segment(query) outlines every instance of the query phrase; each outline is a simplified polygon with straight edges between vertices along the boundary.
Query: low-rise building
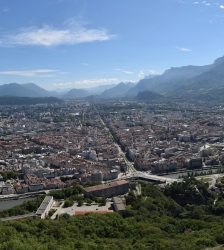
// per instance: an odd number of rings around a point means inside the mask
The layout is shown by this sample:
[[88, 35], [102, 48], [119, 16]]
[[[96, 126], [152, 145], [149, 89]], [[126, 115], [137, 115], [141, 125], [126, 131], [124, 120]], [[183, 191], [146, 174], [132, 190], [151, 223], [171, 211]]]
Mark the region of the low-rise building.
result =
[[30, 183], [28, 184], [30, 192], [40, 191], [44, 189], [44, 187], [42, 183]]
[[28, 187], [28, 185], [24, 184], [22, 184], [18, 182], [19, 183], [15, 183], [14, 185], [16, 192], [16, 193], [21, 194], [29, 192]]
[[5, 186], [4, 186], [0, 189], [2, 189], [2, 195], [8, 195], [16, 193], [15, 192], [15, 190], [13, 186], [11, 185], [7, 185]]
[[38, 209], [36, 213], [36, 216], [42, 218], [40, 219], [44, 219], [48, 214], [50, 210], [53, 203], [53, 196], [46, 196], [45, 198]]
[[125, 209], [125, 204], [123, 200], [121, 199], [123, 198], [117, 197], [113, 197], [113, 204], [115, 211], [119, 213], [120, 214], [124, 213], [122, 212], [125, 211], [126, 207]]
[[129, 182], [124, 180], [119, 180], [121, 181], [110, 182], [112, 183], [103, 184], [95, 186], [85, 188], [84, 191], [84, 196], [87, 197], [93, 196], [98, 197], [103, 197], [108, 198], [113, 197], [118, 195], [122, 195], [128, 193], [129, 189]]
[[95, 170], [91, 172], [91, 181], [96, 182], [97, 181], [102, 182], [103, 178], [102, 172], [97, 170]]
[[194, 158], [186, 160], [185, 165], [186, 168], [189, 169], [198, 169], [202, 168], [203, 165], [202, 158]]

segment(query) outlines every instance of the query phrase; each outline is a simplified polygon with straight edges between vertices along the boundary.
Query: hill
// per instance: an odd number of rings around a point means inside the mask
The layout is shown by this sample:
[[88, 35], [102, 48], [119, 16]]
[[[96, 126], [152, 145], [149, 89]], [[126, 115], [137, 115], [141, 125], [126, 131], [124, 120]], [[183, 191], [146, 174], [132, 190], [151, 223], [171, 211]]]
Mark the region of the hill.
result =
[[142, 101], [140, 100], [145, 101], [149, 101], [159, 99], [164, 98], [163, 95], [159, 94], [155, 92], [149, 91], [142, 91], [141, 93], [140, 91], [136, 97], [137, 100]]

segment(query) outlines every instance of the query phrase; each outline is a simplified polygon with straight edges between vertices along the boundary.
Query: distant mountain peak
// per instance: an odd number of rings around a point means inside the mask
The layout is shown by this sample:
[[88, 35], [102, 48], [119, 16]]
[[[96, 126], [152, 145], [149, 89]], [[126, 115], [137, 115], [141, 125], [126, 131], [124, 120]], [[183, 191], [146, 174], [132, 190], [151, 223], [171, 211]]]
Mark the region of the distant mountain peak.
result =
[[104, 91], [101, 96], [104, 98], [114, 98], [120, 96], [122, 96], [126, 94], [128, 90], [135, 86], [135, 84], [131, 82], [125, 82], [127, 83], [121, 82], [120, 83], [113, 87], [109, 89]]
[[216, 65], [224, 63], [224, 56], [223, 56], [219, 58], [217, 58], [214, 62], [215, 66]]
[[16, 83], [8, 83], [10, 84], [5, 84], [0, 86], [0, 96], [8, 96], [27, 97], [49, 97], [53, 95], [48, 91], [44, 89], [33, 83], [20, 84]]

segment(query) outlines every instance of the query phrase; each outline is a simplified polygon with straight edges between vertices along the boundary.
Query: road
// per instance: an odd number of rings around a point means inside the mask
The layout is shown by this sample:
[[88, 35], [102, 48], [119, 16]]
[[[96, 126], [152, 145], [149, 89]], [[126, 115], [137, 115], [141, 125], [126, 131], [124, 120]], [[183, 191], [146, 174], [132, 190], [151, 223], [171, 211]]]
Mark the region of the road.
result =
[[214, 185], [215, 187], [216, 182], [219, 177], [223, 177], [224, 175], [224, 174], [220, 173], [220, 174], [204, 175], [206, 176], [195, 177], [198, 179], [207, 178], [211, 178], [211, 181], [209, 181], [209, 188], [213, 187]]
[[122, 177], [115, 180], [123, 180], [133, 178], [137, 178], [142, 177], [140, 178], [148, 179], [150, 181], [156, 181], [165, 182], [166, 184], [170, 184], [174, 182], [179, 182], [183, 180], [179, 179], [171, 178], [165, 176], [161, 176], [153, 175], [147, 173], [136, 171], [137, 172], [132, 173], [134, 172], [128, 174], [128, 175]]
[[121, 148], [117, 142], [115, 140], [113, 136], [110, 131], [110, 130], [104, 122], [99, 112], [95, 106], [94, 105], [96, 112], [97, 110], [98, 115], [103, 126], [108, 129], [110, 136], [119, 152], [119, 153], [122, 157], [126, 163], [128, 167], [128, 170], [129, 174], [136, 172], [136, 168], [135, 170], [134, 166], [133, 162], [130, 162], [127, 158], [126, 159], [125, 152], [123, 152]]
[[50, 193], [48, 192], [52, 190], [40, 190], [42, 191], [31, 192], [20, 194], [14, 194], [4, 195], [0, 195], [0, 200], [14, 199], [21, 198], [27, 198], [31, 196], [42, 194], [45, 194]]

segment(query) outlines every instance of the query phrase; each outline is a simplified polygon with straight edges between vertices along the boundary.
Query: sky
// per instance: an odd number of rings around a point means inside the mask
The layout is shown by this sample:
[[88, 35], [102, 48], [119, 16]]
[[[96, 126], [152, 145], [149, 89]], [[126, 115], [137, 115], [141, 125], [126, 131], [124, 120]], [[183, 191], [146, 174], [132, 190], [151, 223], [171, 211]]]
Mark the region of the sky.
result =
[[190, 65], [205, 65], [213, 63], [215, 59], [224, 55], [224, 0], [215, 1], [169, 0], [82, 0], [0, 0], [0, 85], [14, 82], [19, 83], [34, 83], [46, 89], [51, 90], [55, 89], [88, 88], [100, 85], [131, 81], [136, 82], [150, 74], [161, 74], [169, 68]]

